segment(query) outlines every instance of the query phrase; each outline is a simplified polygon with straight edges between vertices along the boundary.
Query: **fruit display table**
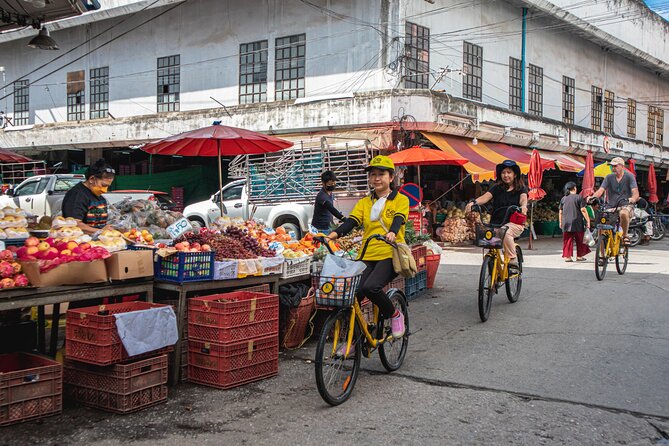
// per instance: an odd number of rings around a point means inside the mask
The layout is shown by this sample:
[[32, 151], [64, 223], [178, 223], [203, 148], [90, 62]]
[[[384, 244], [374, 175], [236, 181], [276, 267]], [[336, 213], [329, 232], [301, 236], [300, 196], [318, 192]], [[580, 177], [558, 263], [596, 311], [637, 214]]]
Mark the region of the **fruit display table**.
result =
[[12, 310], [34, 306], [38, 306], [38, 347], [40, 352], [45, 353], [45, 328], [44, 305], [54, 305], [52, 320], [49, 354], [53, 357], [56, 353], [57, 347], [60, 312], [60, 303], [73, 302], [104, 298], [118, 298], [129, 295], [142, 294], [148, 302], [153, 302], [153, 289], [154, 285], [153, 278], [144, 278], [140, 279], [96, 284], [34, 288], [17, 288], [0, 292], [0, 311]]

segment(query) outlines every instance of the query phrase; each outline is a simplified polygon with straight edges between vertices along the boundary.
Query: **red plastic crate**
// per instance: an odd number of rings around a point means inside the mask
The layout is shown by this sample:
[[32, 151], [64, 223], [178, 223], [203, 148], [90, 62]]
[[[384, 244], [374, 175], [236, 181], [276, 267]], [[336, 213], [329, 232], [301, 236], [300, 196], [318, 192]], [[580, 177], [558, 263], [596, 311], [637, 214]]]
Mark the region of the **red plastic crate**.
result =
[[26, 353], [10, 353], [0, 355], [0, 426], [12, 424], [57, 414], [62, 411], [63, 368], [61, 364], [46, 358]]
[[103, 410], [118, 413], [130, 413], [166, 401], [167, 397], [168, 363], [168, 355], [161, 355], [153, 358], [131, 361], [109, 367], [94, 366], [73, 361], [65, 361], [65, 393], [67, 398], [80, 403]]
[[278, 373], [278, 334], [230, 344], [219, 344], [189, 340], [189, 354], [188, 377], [189, 381], [209, 386], [226, 389], [273, 376]]
[[189, 339], [224, 344], [278, 333], [279, 317], [279, 300], [277, 295], [245, 291], [233, 292], [194, 298], [190, 299], [188, 307], [189, 321]]
[[[164, 307], [167, 305], [138, 301], [68, 310], [66, 328], [66, 358], [97, 365], [112, 365], [123, 361], [129, 358], [118, 335], [115, 322], [114, 314], [144, 310], [152, 308]], [[171, 351], [172, 347], [167, 348], [134, 357], [136, 359], [144, 358], [166, 352]]]
[[411, 247], [412, 253], [417, 266], [418, 271], [426, 270], [426, 265], [427, 247], [422, 245], [416, 245]]

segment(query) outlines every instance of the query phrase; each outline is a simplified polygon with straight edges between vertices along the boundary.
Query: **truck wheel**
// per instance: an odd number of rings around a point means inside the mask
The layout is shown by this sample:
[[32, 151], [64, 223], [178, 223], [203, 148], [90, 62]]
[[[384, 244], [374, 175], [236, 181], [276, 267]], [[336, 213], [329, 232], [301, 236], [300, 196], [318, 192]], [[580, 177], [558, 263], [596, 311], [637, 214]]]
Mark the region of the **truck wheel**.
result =
[[302, 235], [301, 236], [301, 231], [298, 224], [291, 222], [286, 222], [279, 225], [277, 226], [281, 226], [288, 232], [293, 231], [296, 235], [298, 240], [301, 239]]
[[199, 230], [205, 228], [205, 224], [198, 218], [192, 218], [194, 219], [189, 219], [189, 221], [194, 230]]

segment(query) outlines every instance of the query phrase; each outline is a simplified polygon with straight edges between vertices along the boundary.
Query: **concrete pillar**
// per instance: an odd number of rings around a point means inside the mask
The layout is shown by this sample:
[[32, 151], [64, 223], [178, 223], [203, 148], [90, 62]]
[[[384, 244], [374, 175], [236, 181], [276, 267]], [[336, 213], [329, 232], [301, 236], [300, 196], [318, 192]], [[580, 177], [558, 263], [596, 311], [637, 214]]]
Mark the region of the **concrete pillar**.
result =
[[90, 149], [85, 149], [85, 161], [86, 165], [90, 165], [96, 162], [98, 159], [103, 158], [103, 149], [101, 148], [94, 148]]

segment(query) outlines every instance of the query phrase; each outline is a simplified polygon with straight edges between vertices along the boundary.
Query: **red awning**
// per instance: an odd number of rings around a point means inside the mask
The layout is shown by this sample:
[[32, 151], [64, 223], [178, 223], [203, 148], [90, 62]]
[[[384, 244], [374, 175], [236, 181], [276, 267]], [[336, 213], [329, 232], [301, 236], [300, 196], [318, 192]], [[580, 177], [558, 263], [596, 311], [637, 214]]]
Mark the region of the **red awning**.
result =
[[0, 148], [0, 163], [29, 163], [34, 161], [29, 158], [19, 154], [9, 151], [10, 150]]

